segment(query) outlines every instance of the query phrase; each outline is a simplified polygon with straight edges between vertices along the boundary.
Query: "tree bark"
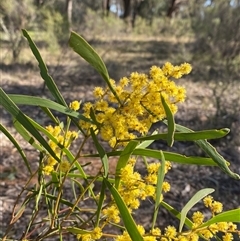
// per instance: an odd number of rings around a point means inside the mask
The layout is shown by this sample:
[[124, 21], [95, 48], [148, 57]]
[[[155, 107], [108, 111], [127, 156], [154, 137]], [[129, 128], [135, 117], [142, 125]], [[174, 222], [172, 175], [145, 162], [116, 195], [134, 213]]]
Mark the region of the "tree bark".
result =
[[173, 13], [175, 10], [175, 8], [176, 0], [171, 0], [171, 2], [167, 12], [167, 17], [171, 18]]
[[66, 0], [66, 13], [67, 17], [68, 27], [69, 32], [71, 31], [72, 21], [72, 13], [73, 1], [71, 0]]
[[124, 9], [123, 18], [128, 18], [126, 17], [130, 16], [131, 9], [130, 4], [131, 6], [131, 0], [123, 0], [123, 5]]
[[103, 16], [108, 16], [109, 15], [110, 7], [110, 0], [102, 0], [102, 4]]

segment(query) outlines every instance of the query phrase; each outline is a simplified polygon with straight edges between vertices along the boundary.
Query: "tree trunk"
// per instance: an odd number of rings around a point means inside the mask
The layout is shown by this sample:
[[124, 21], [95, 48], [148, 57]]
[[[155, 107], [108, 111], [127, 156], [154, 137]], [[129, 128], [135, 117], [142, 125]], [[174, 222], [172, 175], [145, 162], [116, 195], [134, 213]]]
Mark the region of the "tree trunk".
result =
[[102, 4], [103, 16], [108, 16], [109, 15], [110, 7], [110, 0], [102, 0]]
[[131, 1], [129, 0], [123, 0], [123, 5], [124, 9], [123, 18], [128, 18], [126, 17], [130, 16], [130, 15], [131, 6], [130, 8], [131, 3], [130, 5]]
[[167, 17], [171, 18], [173, 13], [175, 10], [175, 6], [176, 0], [171, 0], [171, 2], [167, 12]]
[[66, 13], [67, 17], [68, 29], [69, 33], [71, 31], [72, 21], [72, 13], [73, 1], [71, 0], [66, 0]]

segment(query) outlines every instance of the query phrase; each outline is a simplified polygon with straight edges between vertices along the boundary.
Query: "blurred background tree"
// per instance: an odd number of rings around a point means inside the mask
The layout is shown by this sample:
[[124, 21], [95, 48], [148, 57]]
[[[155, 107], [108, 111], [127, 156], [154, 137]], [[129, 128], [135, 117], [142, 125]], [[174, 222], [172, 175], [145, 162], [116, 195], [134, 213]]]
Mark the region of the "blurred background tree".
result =
[[[35, 38], [43, 44], [53, 49], [59, 48], [59, 43], [67, 43], [69, 32], [72, 29], [80, 33], [93, 36], [100, 33], [112, 34], [119, 35], [132, 32], [150, 35], [175, 36], [176, 38], [184, 36], [189, 38], [194, 44], [189, 50], [189, 56], [192, 56], [188, 60], [196, 63], [208, 71], [198, 73], [206, 78], [210, 78], [215, 76], [219, 78], [225, 78], [230, 75], [234, 78], [239, 77], [240, 51], [240, 0], [126, 0], [103, 0], [99, 1], [91, 0], [23, 0], [19, 1], [11, 0], [0, 2], [0, 20], [1, 42], [6, 44], [12, 51], [13, 62], [17, 60], [23, 45], [21, 29], [25, 28], [32, 32]], [[182, 51], [186, 51], [185, 47]]]
[[23, 44], [23, 38], [21, 33], [21, 29], [30, 27], [31, 24], [33, 24], [36, 18], [37, 12], [32, 0], [22, 0], [21, 2], [13, 0], [8, 0], [10, 1], [1, 1], [0, 6], [0, 23], [1, 29], [4, 33], [5, 34], [1, 33], [2, 38], [1, 39], [3, 38], [8, 41], [9, 44], [12, 51], [13, 59], [13, 61], [16, 61], [20, 53], [21, 48]]
[[227, 73], [227, 76], [236, 74], [239, 70], [240, 38], [240, 1], [213, 0], [207, 2], [196, 1], [190, 5], [190, 17], [192, 29], [194, 32], [196, 41], [194, 50], [195, 54], [195, 59], [201, 58], [201, 60], [204, 65], [209, 67], [209, 74], [214, 75], [218, 78], [225, 79]]

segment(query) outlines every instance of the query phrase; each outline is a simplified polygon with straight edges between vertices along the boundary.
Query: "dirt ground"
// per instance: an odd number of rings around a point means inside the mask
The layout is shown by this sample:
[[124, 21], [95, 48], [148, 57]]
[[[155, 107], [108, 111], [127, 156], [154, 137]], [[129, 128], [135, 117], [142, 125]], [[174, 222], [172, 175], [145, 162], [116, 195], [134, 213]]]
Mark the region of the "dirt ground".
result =
[[[222, 128], [229, 127], [231, 131], [228, 136], [220, 140], [215, 140], [211, 142], [217, 149], [231, 164], [230, 169], [235, 172], [240, 173], [240, 140], [239, 136], [240, 130], [240, 84], [239, 80], [229, 82], [219, 81], [215, 79], [207, 79], [194, 69], [193, 62], [193, 73], [178, 82], [187, 88], [187, 100], [179, 106], [179, 110], [176, 116], [176, 122], [194, 130]], [[109, 39], [105, 38], [91, 40], [90, 43], [94, 46], [105, 62], [111, 77], [117, 81], [120, 77], [129, 75], [132, 71], [148, 72], [150, 66], [155, 65], [161, 66], [164, 62], [174, 60], [174, 56], [182, 56], [175, 59], [177, 63], [184, 61], [185, 57], [179, 49], [177, 40], [170, 40], [154, 38], [126, 38]], [[215, 189], [214, 197], [223, 203], [225, 210], [240, 207], [240, 182], [229, 177], [218, 168], [200, 166], [174, 165], [167, 178], [173, 187], [164, 199], [180, 211], [193, 194], [202, 188], [210, 187]], [[49, 71], [67, 102], [74, 100], [88, 101], [93, 99], [91, 92], [96, 85], [103, 85], [104, 83], [100, 76], [85, 62], [68, 48], [64, 48], [61, 53], [55, 54], [42, 49], [43, 58], [48, 65]], [[4, 135], [0, 133], [1, 146], [0, 153], [0, 194], [0, 221], [1, 225], [0, 238], [3, 235], [10, 220], [13, 206], [16, 199], [28, 177], [24, 164], [16, 150]], [[0, 64], [0, 70], [1, 86], [6, 93], [24, 94], [49, 98], [49, 93], [43, 86], [43, 81], [40, 76], [36, 62], [30, 51], [27, 47], [24, 51], [24, 58], [19, 63], [9, 64], [4, 61]], [[14, 136], [16, 140], [20, 141], [25, 152], [33, 167], [37, 168], [38, 162], [38, 155], [31, 146], [25, 143], [13, 128], [10, 115], [0, 105], [1, 117], [1, 122]], [[171, 149], [162, 141], [153, 143], [152, 148], [166, 150], [194, 156], [204, 154], [193, 143], [185, 142], [176, 142]], [[141, 208], [136, 214], [137, 220], [143, 224], [147, 225], [151, 224], [151, 216], [152, 206], [150, 202], [144, 202]], [[28, 106], [21, 106], [22, 110], [31, 117], [35, 118], [40, 124], [46, 125], [50, 122], [39, 109]], [[29, 210], [13, 228], [12, 236], [13, 240], [19, 240], [27, 222], [29, 215]], [[175, 222], [165, 210], [160, 211], [158, 223], [162, 228]], [[2, 49], [2, 60], [10, 54], [8, 50]], [[90, 142], [85, 148], [86, 152], [95, 150]], [[95, 164], [89, 167], [93, 171]], [[75, 240], [68, 236], [68, 240]]]

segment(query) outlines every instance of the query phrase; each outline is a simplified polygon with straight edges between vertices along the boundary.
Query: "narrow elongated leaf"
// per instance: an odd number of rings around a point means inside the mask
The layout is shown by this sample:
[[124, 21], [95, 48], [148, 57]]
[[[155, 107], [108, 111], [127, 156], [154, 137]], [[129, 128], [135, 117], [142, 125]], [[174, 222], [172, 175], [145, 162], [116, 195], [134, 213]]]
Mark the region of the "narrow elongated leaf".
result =
[[31, 38], [28, 33], [25, 29], [22, 29], [22, 32], [24, 36], [28, 41], [30, 47], [34, 55], [38, 62], [40, 71], [40, 74], [49, 90], [57, 102], [65, 106], [67, 106], [67, 105], [63, 97], [57, 87], [51, 76], [49, 75], [47, 67], [42, 58], [34, 42]]
[[130, 236], [132, 241], [143, 241], [143, 237], [140, 234], [138, 230], [135, 222], [128, 210], [128, 209], [120, 195], [115, 187], [106, 179], [103, 180], [110, 191], [115, 201], [122, 218], [124, 224], [126, 228], [128, 233]]
[[[216, 165], [211, 158], [198, 157], [192, 156], [186, 156], [176, 153], [162, 151], [164, 155], [166, 160], [178, 163], [185, 164], [191, 164], [212, 166], [216, 166]], [[158, 158], [159, 160], [160, 156], [159, 151], [155, 150], [147, 149], [137, 149], [133, 151], [134, 156], [135, 155], [142, 155], [148, 157]]]
[[[175, 209], [167, 203], [163, 201], [162, 201], [160, 205], [164, 207], [167, 210], [174, 216], [180, 220], [181, 216], [181, 213]], [[191, 228], [193, 224], [193, 222], [189, 219], [186, 217], [185, 221], [185, 225], [189, 228]]]
[[49, 108], [43, 107], [40, 106], [41, 110], [45, 113], [46, 113], [48, 117], [52, 120], [55, 125], [59, 125], [60, 123], [59, 119], [54, 116], [52, 112], [51, 112]]
[[59, 173], [55, 171], [52, 171], [51, 173], [52, 181], [51, 179], [52, 182], [55, 186], [57, 189], [60, 185], [59, 178]]
[[[227, 174], [231, 177], [238, 180], [240, 179], [240, 175], [231, 171], [228, 166], [229, 163], [220, 155], [217, 151], [208, 141], [204, 140], [197, 140], [199, 141], [195, 141], [198, 146], [210, 157], [211, 157], [214, 162]], [[176, 130], [182, 132], [193, 132], [192, 130], [180, 125], [176, 125]], [[165, 122], [164, 122], [164, 123], [168, 124]]]
[[8, 138], [13, 144], [16, 148], [21, 156], [30, 174], [31, 176], [32, 174], [32, 172], [29, 164], [25, 154], [21, 147], [20, 147], [18, 143], [15, 139], [1, 123], [0, 124], [0, 131], [2, 131]]
[[118, 101], [120, 104], [121, 102], [110, 82], [109, 75], [106, 67], [103, 61], [97, 53], [89, 44], [85, 39], [76, 33], [72, 31], [70, 36], [69, 43], [70, 47], [78, 54], [84, 59], [100, 74], [107, 84], [109, 88], [114, 95]]
[[[81, 179], [84, 178], [89, 179], [93, 179], [94, 177], [90, 175], [86, 175], [86, 177], [83, 177], [81, 174], [77, 173], [69, 173], [67, 176], [71, 178], [77, 178]], [[96, 179], [96, 180], [101, 182], [103, 181], [103, 177], [102, 176], [98, 176]], [[115, 183], [115, 179], [113, 178], [108, 178], [108, 180], [109, 182], [114, 184]]]
[[[82, 212], [82, 211], [78, 206], [74, 206], [74, 205], [72, 202], [65, 199], [62, 199], [62, 198], [58, 201], [61, 203], [67, 206], [72, 208], [74, 207], [74, 209], [80, 212]], [[43, 194], [48, 198], [52, 200], [57, 200], [57, 197], [48, 193]], [[34, 194], [37, 195], [37, 193]]]
[[70, 47], [84, 59], [95, 69], [96, 69], [98, 73], [102, 76], [105, 81], [109, 81], [109, 75], [106, 67], [103, 61], [97, 53], [89, 44], [85, 39], [76, 33], [72, 31], [70, 36], [69, 43]]
[[[207, 139], [214, 139], [221, 138], [225, 136], [229, 133], [229, 129], [227, 128], [223, 128], [225, 129], [215, 130], [207, 130], [191, 132], [187, 133], [179, 132], [175, 132], [173, 138], [177, 141], [193, 141]], [[167, 140], [168, 136], [168, 133], [160, 133], [162, 134], [157, 134], [145, 137], [141, 137], [134, 139], [136, 140], [143, 141], [150, 140], [154, 141], [155, 140]]]
[[19, 220], [24, 212], [26, 207], [25, 205], [22, 205], [17, 212], [15, 216], [14, 214], [14, 218], [12, 218], [11, 223], [12, 224]]
[[156, 192], [156, 196], [155, 207], [153, 217], [152, 226], [152, 230], [154, 227], [156, 222], [157, 216], [159, 209], [161, 201], [162, 189], [164, 179], [165, 175], [165, 158], [162, 151], [160, 151], [161, 159], [161, 164], [158, 170], [157, 179]]
[[75, 159], [75, 158], [71, 152], [61, 144], [60, 144], [54, 136], [46, 129], [40, 125], [30, 118], [28, 118], [28, 119], [33, 126], [38, 130], [42, 132], [44, 134], [52, 141], [65, 153], [71, 163], [72, 162], [74, 161], [76, 162], [74, 163], [83, 178], [87, 179], [87, 177], [83, 169], [79, 163], [80, 162], [75, 161]]
[[[181, 155], [181, 154], [163, 151], [163, 153], [165, 157], [166, 160], [178, 163], [192, 165], [192, 164], [197, 165], [216, 166], [218, 165], [210, 158], [190, 156]], [[159, 159], [161, 158], [160, 154], [158, 150], [146, 149], [135, 149], [132, 153], [132, 155], [136, 155], [150, 157], [154, 158]], [[115, 151], [107, 153], [108, 156], [119, 156], [121, 155], [121, 151]], [[93, 154], [89, 155], [84, 155], [87, 157], [97, 157], [100, 155], [98, 154]]]
[[92, 231], [88, 231], [72, 226], [74, 227], [67, 227], [66, 230], [71, 233], [76, 235], [77, 234], [90, 234], [91, 232]]
[[92, 107], [90, 110], [90, 116], [93, 122], [97, 127], [99, 130], [101, 128], [101, 124], [97, 121], [96, 116]]
[[104, 177], [107, 177], [108, 176], [109, 166], [108, 158], [103, 148], [98, 141], [94, 132], [92, 128], [90, 130], [92, 138], [99, 154], [101, 159], [104, 170]]
[[165, 111], [167, 119], [168, 125], [167, 142], [170, 147], [173, 145], [174, 141], [175, 124], [175, 122], [173, 114], [169, 107], [161, 93], [161, 101]]
[[[147, 140], [143, 139], [143, 142], [140, 143], [137, 147], [137, 148], [141, 148], [144, 149], [150, 145], [154, 142], [154, 139], [149, 139]], [[150, 137], [153, 136], [157, 135], [158, 131], [156, 130], [155, 130]], [[139, 139], [134, 139], [137, 140]]]
[[[82, 210], [78, 207], [74, 207], [74, 205], [74, 204], [69, 201], [65, 199], [62, 199], [62, 198], [58, 201], [61, 203], [67, 206], [72, 207], [73, 207], [78, 211], [81, 212]], [[31, 190], [31, 193], [33, 193], [29, 195], [27, 201], [23, 202], [26, 204], [28, 204], [30, 200], [33, 200], [31, 199], [36, 198], [39, 192], [38, 190]], [[53, 195], [48, 193], [44, 193], [44, 195], [45, 197], [50, 199], [53, 200], [57, 200], [57, 197]]]
[[211, 188], [206, 188], [197, 192], [189, 201], [184, 207], [181, 212], [181, 215], [179, 228], [179, 232], [181, 232], [188, 212], [192, 207], [206, 196], [215, 191]]
[[43, 186], [45, 185], [41, 184], [40, 183], [39, 189], [37, 191], [38, 193], [36, 197], [35, 210], [39, 210], [39, 202], [41, 198], [43, 190]]
[[38, 106], [47, 108], [58, 111], [59, 112], [69, 116], [77, 118], [79, 120], [83, 120], [87, 122], [92, 122], [91, 120], [82, 115], [77, 112], [72, 110], [68, 107], [61, 104], [59, 104], [51, 100], [38, 97], [24, 95], [20, 95], [11, 94], [7, 95], [10, 97], [13, 102], [17, 105], [25, 105]]
[[99, 197], [97, 210], [96, 215], [96, 225], [95, 225], [96, 227], [100, 225], [99, 224], [101, 216], [101, 212], [105, 197], [106, 189], [106, 187], [105, 182], [101, 182], [102, 184], [100, 195]]
[[[182, 164], [193, 165], [213, 166], [218, 166], [217, 163], [212, 160], [212, 158], [208, 158], [196, 156], [187, 156], [176, 153], [168, 152], [165, 151], [163, 152], [166, 159], [166, 160]], [[157, 159], [161, 158], [160, 157], [159, 151], [155, 150], [147, 149], [135, 149], [132, 153], [132, 155], [137, 155], [155, 158]], [[110, 156], [120, 156], [121, 152], [122, 151], [114, 151], [112, 152], [108, 152], [107, 155]], [[83, 155], [86, 157], [97, 157], [100, 155], [96, 154], [93, 154], [89, 155]], [[229, 165], [228, 161], [227, 164], [228, 165]]]
[[36, 142], [36, 141], [21, 124], [15, 119], [13, 122], [13, 124], [18, 133], [25, 139], [23, 140], [25, 140], [37, 150], [39, 150], [41, 152], [45, 149]]
[[57, 145], [58, 145], [59, 148], [66, 154], [70, 161], [73, 161], [74, 160], [74, 156], [72, 155], [70, 151], [61, 144], [58, 141], [48, 130], [43, 127], [33, 120], [31, 118], [27, 117], [29, 121], [36, 129], [37, 130], [38, 130], [45, 135], [52, 141]]
[[60, 161], [60, 160], [55, 153], [51, 148], [46, 141], [36, 129], [29, 120], [21, 111], [15, 104], [2, 89], [1, 87], [0, 89], [0, 93], [1, 103], [4, 108], [24, 127], [28, 130], [28, 132], [50, 153], [59, 163]]
[[206, 227], [212, 224], [220, 222], [235, 222], [240, 223], [240, 208], [236, 209], [224, 212], [217, 215], [212, 218], [206, 222], [202, 224], [199, 228]]
[[120, 179], [120, 173], [121, 169], [125, 167], [126, 166], [129, 159], [132, 153], [138, 144], [138, 142], [136, 141], [130, 141], [121, 153], [119, 159], [117, 163], [115, 174], [115, 186], [117, 190], [119, 185]]

